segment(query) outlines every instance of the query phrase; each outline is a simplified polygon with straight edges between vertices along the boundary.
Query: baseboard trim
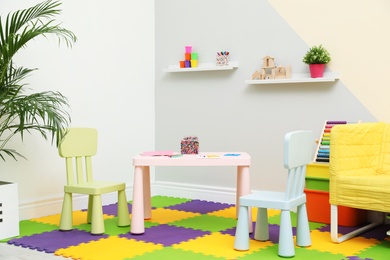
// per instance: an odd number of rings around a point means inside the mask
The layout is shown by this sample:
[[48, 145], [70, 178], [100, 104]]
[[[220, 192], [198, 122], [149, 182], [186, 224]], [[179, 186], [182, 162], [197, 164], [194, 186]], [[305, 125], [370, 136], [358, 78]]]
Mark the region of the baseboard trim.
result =
[[[19, 206], [19, 212], [20, 220], [24, 220], [46, 216], [60, 214], [62, 207], [63, 196], [54, 196], [50, 198], [44, 198], [39, 200], [20, 203]], [[73, 203], [73, 210], [78, 210], [87, 208], [88, 202], [88, 195], [75, 194], [72, 201]], [[102, 195], [102, 201], [103, 205], [113, 204], [117, 202], [117, 193], [110, 193]], [[130, 196], [128, 196], [132, 194], [132, 189], [126, 189], [126, 195], [129, 200]]]
[[235, 204], [236, 199], [235, 192], [236, 192], [235, 188], [229, 188], [212, 186], [196, 185], [183, 183], [163, 182], [159, 181], [155, 181], [152, 185], [152, 191], [151, 189], [152, 196], [160, 195], [164, 196], [181, 197], [183, 198], [198, 199], [216, 202], [227, 203], [231, 203]]
[[[151, 185], [151, 192], [152, 196], [160, 195], [163, 196], [179, 197], [183, 198], [198, 199], [217, 202], [235, 204], [235, 188], [228, 188], [178, 183], [154, 181]], [[20, 220], [24, 220], [57, 214], [60, 214], [62, 206], [63, 197], [59, 195], [49, 198], [45, 198], [33, 201], [19, 203], [19, 214]], [[85, 209], [87, 206], [88, 197], [85, 195], [79, 195], [77, 194], [73, 196], [73, 209], [76, 210]], [[102, 195], [102, 200], [103, 206], [117, 202], [117, 197], [116, 193]], [[126, 190], [127, 199], [132, 200], [133, 188], [129, 186]]]

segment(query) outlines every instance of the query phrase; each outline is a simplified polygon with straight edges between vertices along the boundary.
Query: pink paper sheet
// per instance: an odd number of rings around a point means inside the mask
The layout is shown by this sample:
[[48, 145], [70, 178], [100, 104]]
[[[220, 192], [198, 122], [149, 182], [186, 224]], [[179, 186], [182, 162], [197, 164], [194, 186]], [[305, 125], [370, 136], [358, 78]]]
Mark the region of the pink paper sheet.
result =
[[141, 155], [146, 156], [171, 156], [175, 154], [174, 151], [170, 150], [162, 150], [160, 151], [147, 151], [142, 153]]

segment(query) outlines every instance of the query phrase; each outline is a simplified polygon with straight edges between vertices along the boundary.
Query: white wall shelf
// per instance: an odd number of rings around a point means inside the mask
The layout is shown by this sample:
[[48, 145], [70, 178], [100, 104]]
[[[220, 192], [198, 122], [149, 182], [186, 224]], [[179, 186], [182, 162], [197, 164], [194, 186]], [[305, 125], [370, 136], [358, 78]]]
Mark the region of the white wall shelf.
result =
[[302, 73], [292, 74], [292, 77], [287, 79], [278, 79], [258, 80], [247, 80], [246, 79], [245, 84], [282, 84], [303, 83], [307, 83], [328, 82], [333, 82], [339, 79], [340, 78], [340, 74], [335, 72], [325, 72], [322, 78], [311, 78], [309, 73]]
[[238, 68], [240, 62], [236, 61], [230, 61], [228, 66], [218, 66], [214, 63], [199, 63], [197, 67], [193, 68], [180, 68], [179, 64], [175, 65], [170, 65], [167, 69], [163, 69], [163, 72], [187, 72], [212, 71], [231, 70]]

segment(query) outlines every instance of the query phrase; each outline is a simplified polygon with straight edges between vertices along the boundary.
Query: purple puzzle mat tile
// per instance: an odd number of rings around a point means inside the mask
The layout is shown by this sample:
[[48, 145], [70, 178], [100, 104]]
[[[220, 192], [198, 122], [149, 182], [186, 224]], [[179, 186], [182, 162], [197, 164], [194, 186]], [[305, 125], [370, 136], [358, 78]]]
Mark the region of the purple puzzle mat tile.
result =
[[347, 259], [350, 260], [375, 260], [371, 258], [362, 258], [355, 256], [347, 256]]
[[230, 204], [214, 202], [199, 200], [193, 200], [188, 202], [168, 207], [166, 208], [171, 209], [179, 210], [183, 211], [204, 214], [211, 212], [225, 209], [233, 206], [234, 205]]
[[[280, 231], [279, 225], [274, 224], [270, 224], [268, 225], [269, 233], [269, 241], [270, 241], [275, 244], [279, 242], [279, 229]], [[224, 231], [221, 231], [222, 234], [228, 234], [234, 236], [235, 236], [236, 228], [234, 227], [235, 228], [228, 229]], [[254, 239], [254, 232], [253, 232], [248, 236], [252, 239]], [[297, 228], [293, 227], [293, 234], [295, 237], [296, 233], [296, 229]], [[253, 231], [255, 230], [255, 222], [252, 223]]]
[[210, 232], [206, 231], [197, 230], [180, 227], [171, 226], [164, 224], [159, 225], [151, 227], [146, 229], [144, 234], [140, 235], [134, 235], [130, 233], [118, 235], [121, 237], [138, 240], [139, 241], [149, 242], [161, 244], [165, 246], [171, 246], [172, 244], [176, 244], [205, 235], [210, 234]]
[[[384, 240], [384, 239], [389, 236], [386, 234], [389, 229], [390, 231], [390, 225], [388, 224], [384, 224], [377, 227], [367, 231], [358, 236], [363, 237], [369, 239], [373, 238], [379, 240]], [[353, 231], [365, 225], [359, 225], [361, 226], [351, 227], [339, 226], [338, 229], [338, 233], [342, 234], [343, 235]], [[330, 232], [330, 225], [328, 225], [318, 229], [319, 231], [324, 232]]]
[[[118, 208], [118, 204], [116, 203], [112, 204], [111, 204], [104, 206], [103, 207], [103, 212], [104, 214], [117, 216]], [[128, 208], [130, 214], [132, 211], [132, 205], [128, 203]]]
[[97, 240], [108, 237], [108, 235], [99, 235], [101, 236], [92, 235], [88, 232], [83, 231], [74, 229], [70, 231], [62, 231], [56, 230], [19, 238], [9, 240], [7, 244], [12, 244], [16, 246], [21, 246], [25, 248], [35, 249], [39, 251], [43, 251], [47, 253], [53, 253], [57, 250], [61, 248], [66, 248], [70, 246], [74, 246], [79, 244]]
[[[114, 204], [108, 204], [110, 205], [103, 206], [103, 214], [117, 216], [118, 204], [116, 203], [112, 203]], [[128, 203], [128, 208], [130, 214], [132, 211], [132, 205]], [[87, 211], [87, 209], [83, 209], [82, 211]]]
[[[362, 226], [351, 227], [343, 226], [339, 226], [338, 229], [338, 233], [343, 234], [344, 234], [348, 233], [357, 229]], [[320, 228], [318, 228], [319, 231], [324, 232], [330, 232], [330, 225], [325, 225], [327, 226], [324, 226]]]

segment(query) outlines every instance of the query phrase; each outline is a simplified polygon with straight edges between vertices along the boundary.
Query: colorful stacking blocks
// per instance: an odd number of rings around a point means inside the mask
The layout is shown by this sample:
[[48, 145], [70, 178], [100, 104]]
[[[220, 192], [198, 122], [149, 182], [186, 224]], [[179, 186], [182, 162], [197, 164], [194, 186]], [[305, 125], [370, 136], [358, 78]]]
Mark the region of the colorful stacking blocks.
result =
[[185, 55], [184, 60], [180, 61], [180, 68], [194, 68], [198, 66], [198, 53], [192, 52], [192, 46], [185, 46]]

